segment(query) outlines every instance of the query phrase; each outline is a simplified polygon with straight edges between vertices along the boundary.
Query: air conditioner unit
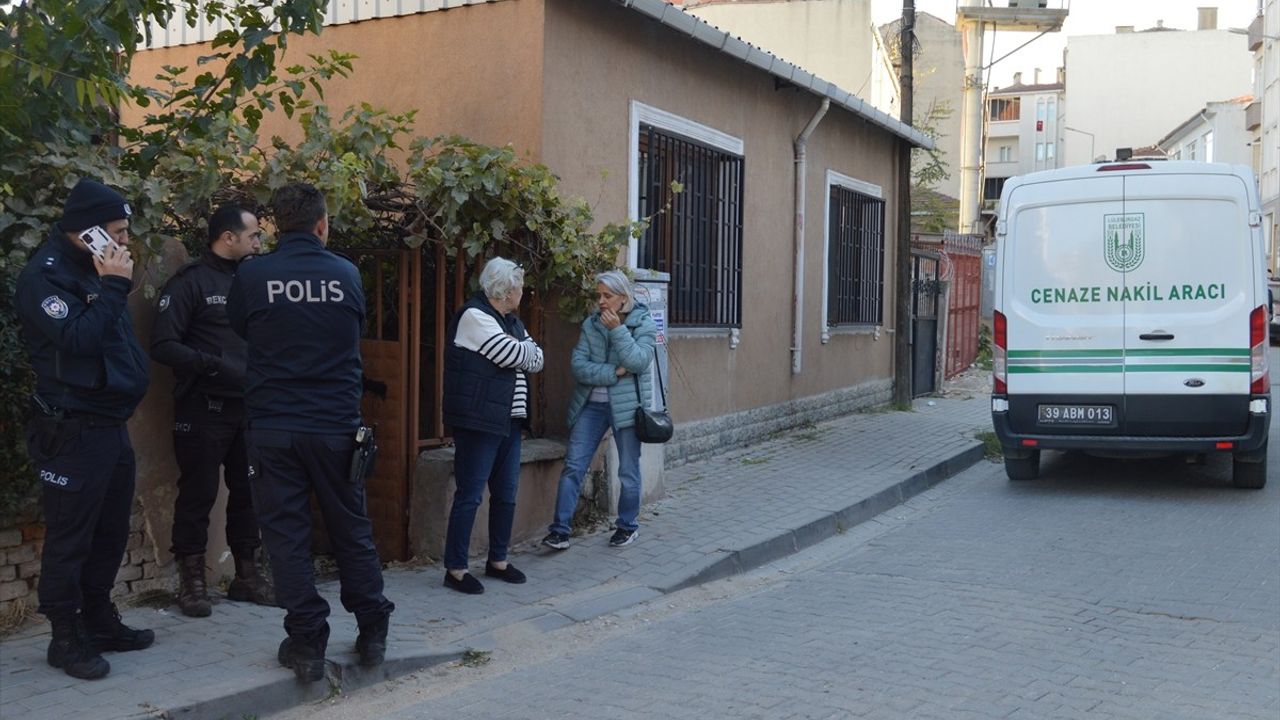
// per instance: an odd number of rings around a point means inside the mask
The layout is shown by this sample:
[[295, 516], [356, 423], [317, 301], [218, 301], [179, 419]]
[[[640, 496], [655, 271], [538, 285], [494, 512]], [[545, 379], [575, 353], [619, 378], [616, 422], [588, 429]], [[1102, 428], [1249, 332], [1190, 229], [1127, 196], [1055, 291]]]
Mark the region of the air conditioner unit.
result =
[[1047, 0], [1009, 0], [1009, 7], [1012, 8], [1039, 9], [1043, 9], [1047, 8]]

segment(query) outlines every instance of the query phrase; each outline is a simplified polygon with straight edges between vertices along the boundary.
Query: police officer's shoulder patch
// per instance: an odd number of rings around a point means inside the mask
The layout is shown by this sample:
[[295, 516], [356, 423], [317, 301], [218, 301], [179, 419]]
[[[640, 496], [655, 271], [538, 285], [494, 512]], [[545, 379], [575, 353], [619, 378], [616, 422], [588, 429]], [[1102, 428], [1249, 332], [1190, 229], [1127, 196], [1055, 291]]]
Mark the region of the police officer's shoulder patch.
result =
[[43, 300], [41, 304], [42, 309], [51, 317], [55, 319], [65, 319], [69, 311], [68, 304], [57, 295], [51, 295]]

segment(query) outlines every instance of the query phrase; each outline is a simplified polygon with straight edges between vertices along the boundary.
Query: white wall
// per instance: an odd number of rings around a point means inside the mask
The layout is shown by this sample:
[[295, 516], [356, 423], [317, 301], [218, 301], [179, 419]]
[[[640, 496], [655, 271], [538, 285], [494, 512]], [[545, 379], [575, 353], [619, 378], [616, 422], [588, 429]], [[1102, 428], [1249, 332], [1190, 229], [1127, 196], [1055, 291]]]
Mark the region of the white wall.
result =
[[[1068, 37], [1065, 125], [1096, 135], [1096, 153], [1112, 157], [1116, 148], [1150, 146], [1209, 102], [1223, 100], [1251, 93], [1252, 60], [1245, 36], [1222, 30], [1150, 32]], [[1069, 132], [1065, 144], [1067, 165], [1088, 164], [1089, 137]]]
[[[1252, 153], [1250, 145], [1251, 134], [1245, 131], [1245, 103], [1241, 102], [1211, 103], [1188, 124], [1161, 144], [1171, 159], [1251, 165]], [[1195, 157], [1191, 157], [1193, 148]]]
[[895, 117], [899, 115], [898, 90], [892, 67], [877, 39], [879, 33], [872, 24], [869, 0], [800, 0], [789, 2], [748, 2], [685, 7], [686, 11], [714, 25], [837, 85]]

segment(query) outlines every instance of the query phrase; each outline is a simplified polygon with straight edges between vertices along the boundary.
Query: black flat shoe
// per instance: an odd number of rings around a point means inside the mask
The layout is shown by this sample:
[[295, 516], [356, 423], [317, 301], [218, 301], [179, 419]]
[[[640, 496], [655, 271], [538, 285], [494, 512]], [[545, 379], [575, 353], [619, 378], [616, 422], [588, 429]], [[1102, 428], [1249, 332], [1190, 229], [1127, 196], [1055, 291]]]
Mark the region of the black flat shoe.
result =
[[520, 571], [509, 563], [505, 569], [498, 569], [488, 562], [486, 562], [485, 573], [486, 577], [495, 577], [512, 584], [521, 584], [525, 583], [527, 579], [524, 573]]
[[457, 579], [451, 574], [447, 572], [444, 578], [444, 586], [465, 594], [469, 594], [474, 595], [483, 594], [484, 588], [482, 584], [469, 573], [465, 573], [461, 580]]

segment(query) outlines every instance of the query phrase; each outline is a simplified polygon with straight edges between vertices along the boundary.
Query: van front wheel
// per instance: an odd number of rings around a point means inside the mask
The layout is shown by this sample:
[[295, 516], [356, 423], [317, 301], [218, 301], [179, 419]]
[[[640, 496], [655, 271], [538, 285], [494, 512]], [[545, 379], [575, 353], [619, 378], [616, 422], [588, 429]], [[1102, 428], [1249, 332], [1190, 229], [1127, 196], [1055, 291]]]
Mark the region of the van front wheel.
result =
[[1236, 488], [1247, 489], [1262, 489], [1266, 483], [1266, 473], [1267, 469], [1266, 450], [1265, 445], [1261, 452], [1261, 459], [1252, 462], [1242, 459], [1238, 455], [1233, 457], [1232, 483]]
[[1011, 457], [1006, 454], [1004, 462], [1007, 476], [1012, 481], [1024, 481], [1036, 479], [1039, 475], [1040, 457], [1039, 449], [1028, 451], [1025, 457]]

